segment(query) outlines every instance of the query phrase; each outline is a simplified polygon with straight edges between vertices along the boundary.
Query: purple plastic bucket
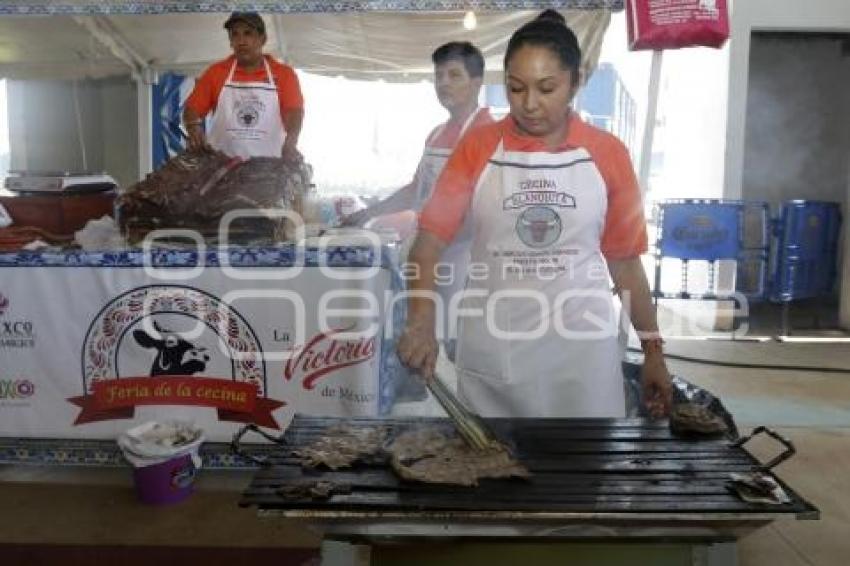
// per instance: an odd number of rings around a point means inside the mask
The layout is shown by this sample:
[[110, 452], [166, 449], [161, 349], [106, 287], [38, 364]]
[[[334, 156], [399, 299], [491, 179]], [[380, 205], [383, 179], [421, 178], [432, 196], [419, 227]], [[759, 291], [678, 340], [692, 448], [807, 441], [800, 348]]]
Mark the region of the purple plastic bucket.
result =
[[192, 494], [196, 470], [190, 454], [184, 454], [154, 465], [134, 468], [133, 475], [137, 494], [140, 501], [147, 504], [158, 505], [176, 503]]

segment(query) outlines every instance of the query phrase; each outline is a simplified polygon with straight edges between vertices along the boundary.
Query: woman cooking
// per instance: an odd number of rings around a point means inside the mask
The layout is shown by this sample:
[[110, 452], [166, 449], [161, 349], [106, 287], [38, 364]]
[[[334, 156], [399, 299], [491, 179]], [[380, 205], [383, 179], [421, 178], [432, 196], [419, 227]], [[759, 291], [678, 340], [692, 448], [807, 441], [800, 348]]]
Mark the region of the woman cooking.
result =
[[626, 414], [617, 321], [610, 289], [609, 275], [638, 332], [645, 355], [642, 375], [643, 395], [648, 411], [658, 417], [668, 412], [671, 388], [646, 277], [638, 257], [648, 248], [640, 193], [626, 148], [613, 136], [584, 123], [571, 111], [570, 104], [580, 84], [581, 53], [577, 39], [558, 12], [548, 10], [512, 34], [503, 60], [510, 113], [504, 120], [471, 130], [455, 149], [437, 183], [433, 197], [422, 211], [417, 238], [409, 258], [422, 275], [411, 281], [408, 321], [398, 346], [400, 359], [428, 379], [433, 376], [438, 350], [435, 332], [435, 304], [427, 294], [435, 288], [435, 269], [442, 251], [460, 230], [466, 216], [470, 214], [473, 228], [470, 273], [463, 298], [457, 362], [459, 395], [481, 415], [496, 417], [621, 417]]

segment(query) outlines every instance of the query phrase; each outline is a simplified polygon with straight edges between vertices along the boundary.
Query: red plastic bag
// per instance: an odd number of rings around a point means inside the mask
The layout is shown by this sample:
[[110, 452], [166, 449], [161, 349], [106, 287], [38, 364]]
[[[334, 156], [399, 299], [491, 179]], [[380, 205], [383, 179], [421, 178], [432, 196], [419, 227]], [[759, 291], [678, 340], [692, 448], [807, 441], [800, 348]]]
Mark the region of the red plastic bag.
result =
[[631, 50], [660, 50], [696, 46], [721, 47], [729, 36], [729, 22], [727, 6], [727, 0], [626, 0], [629, 46]]

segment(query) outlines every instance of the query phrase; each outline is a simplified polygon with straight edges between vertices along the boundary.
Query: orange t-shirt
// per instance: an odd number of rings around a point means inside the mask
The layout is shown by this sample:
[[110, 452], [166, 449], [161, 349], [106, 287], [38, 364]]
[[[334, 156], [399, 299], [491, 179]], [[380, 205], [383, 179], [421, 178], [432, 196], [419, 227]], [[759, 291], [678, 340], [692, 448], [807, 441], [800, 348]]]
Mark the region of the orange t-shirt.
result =
[[[624, 259], [638, 256], [647, 251], [647, 236], [641, 195], [628, 152], [623, 143], [613, 135], [585, 123], [573, 114], [565, 139], [553, 152], [581, 148], [587, 150], [605, 182], [607, 193], [607, 208], [600, 248], [607, 259]], [[496, 150], [501, 139], [505, 151], [526, 152], [551, 152], [540, 139], [521, 134], [512, 118], [508, 116], [502, 120], [476, 128], [463, 137], [455, 149], [438, 180], [432, 197], [426, 204], [419, 217], [419, 228], [433, 234], [446, 243], [451, 242], [459, 230], [471, 204], [473, 192], [486, 165]]]
[[[226, 59], [212, 64], [201, 76], [196, 82], [193, 90], [185, 104], [203, 118], [217, 107], [219, 95], [227, 79], [236, 57], [231, 56]], [[276, 60], [269, 55], [265, 55], [278, 92], [281, 115], [290, 110], [302, 109], [304, 104], [297, 75], [292, 68]], [[237, 65], [233, 75], [233, 82], [263, 82], [269, 80], [264, 66], [254, 72], [245, 72]]]

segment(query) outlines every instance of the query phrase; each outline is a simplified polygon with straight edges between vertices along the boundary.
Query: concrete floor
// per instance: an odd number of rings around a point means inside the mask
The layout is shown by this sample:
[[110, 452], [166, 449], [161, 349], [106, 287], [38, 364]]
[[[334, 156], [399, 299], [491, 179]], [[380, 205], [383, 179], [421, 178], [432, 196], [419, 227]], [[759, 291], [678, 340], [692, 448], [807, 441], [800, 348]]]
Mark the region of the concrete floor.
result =
[[[848, 563], [847, 555], [850, 551], [850, 373], [825, 373], [746, 369], [728, 369], [672, 360], [669, 365], [672, 371], [717, 394], [733, 415], [742, 433], [757, 425], [770, 426], [793, 441], [799, 453], [776, 468], [776, 473], [799, 493], [821, 510], [820, 521], [779, 521], [748, 536], [739, 542], [739, 563], [743, 566], [836, 566]], [[702, 358], [788, 365], [850, 368], [850, 344], [821, 344], [737, 343], [686, 342], [669, 344], [671, 353]], [[769, 440], [748, 445], [751, 451], [765, 461], [776, 455], [776, 445]]]
[[[95, 544], [101, 564], [120, 560], [126, 566], [144, 563], [169, 564], [202, 562], [206, 564], [252, 562], [274, 556], [277, 564], [302, 564], [315, 562], [319, 536], [299, 522], [258, 518], [255, 510], [238, 508], [239, 493], [250, 482], [250, 471], [203, 471], [195, 496], [175, 506], [158, 508], [139, 505], [134, 499], [129, 472], [124, 469], [62, 468], [0, 466], [0, 554], [3, 564], [92, 563], [83, 551]], [[738, 542], [740, 566], [835, 566], [846, 564], [850, 546], [850, 374], [728, 368], [670, 359], [670, 370], [718, 395], [733, 414], [742, 433], [757, 425], [769, 425], [793, 440], [799, 453], [776, 469], [778, 475], [821, 510], [820, 521], [783, 520], [760, 530]], [[669, 340], [666, 349], [672, 355], [710, 360], [825, 367], [850, 368], [850, 344], [791, 344]], [[765, 460], [774, 455], [777, 447], [769, 442], [753, 442], [751, 450]], [[403, 409], [409, 413], [430, 412], [435, 407], [428, 403]], [[130, 555], [119, 550], [134, 547]]]

